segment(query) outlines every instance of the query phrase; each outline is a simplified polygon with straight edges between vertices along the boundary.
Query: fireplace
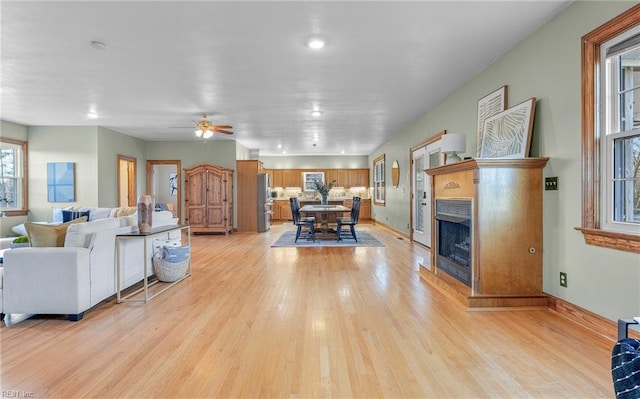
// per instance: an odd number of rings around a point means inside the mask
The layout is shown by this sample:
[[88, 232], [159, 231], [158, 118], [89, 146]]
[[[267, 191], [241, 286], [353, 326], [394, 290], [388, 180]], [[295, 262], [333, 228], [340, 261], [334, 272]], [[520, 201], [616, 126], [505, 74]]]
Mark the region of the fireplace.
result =
[[471, 240], [472, 224], [472, 201], [468, 199], [436, 199], [435, 226], [436, 239], [435, 245], [436, 259], [436, 267], [452, 276], [471, 288], [472, 274], [471, 264], [472, 256], [472, 244]]

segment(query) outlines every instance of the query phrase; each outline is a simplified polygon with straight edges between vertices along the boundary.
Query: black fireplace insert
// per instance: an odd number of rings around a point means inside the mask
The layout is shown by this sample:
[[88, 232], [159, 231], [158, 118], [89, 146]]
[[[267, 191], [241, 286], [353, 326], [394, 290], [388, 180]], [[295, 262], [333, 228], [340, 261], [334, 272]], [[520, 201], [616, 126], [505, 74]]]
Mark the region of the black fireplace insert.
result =
[[452, 276], [471, 288], [472, 274], [471, 266], [472, 254], [471, 236], [472, 228], [472, 201], [468, 199], [436, 199], [436, 210], [435, 214], [436, 224], [436, 267]]

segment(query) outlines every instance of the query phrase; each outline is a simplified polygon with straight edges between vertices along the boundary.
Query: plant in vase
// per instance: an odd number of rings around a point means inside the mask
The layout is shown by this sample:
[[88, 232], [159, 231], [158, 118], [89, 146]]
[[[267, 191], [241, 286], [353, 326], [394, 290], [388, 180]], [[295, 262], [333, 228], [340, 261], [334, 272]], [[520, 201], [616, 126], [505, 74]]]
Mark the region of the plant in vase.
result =
[[315, 180], [314, 183], [316, 191], [321, 195], [321, 204], [323, 205], [327, 205], [328, 203], [328, 195], [330, 191], [333, 187], [336, 180], [334, 180], [329, 183], [325, 185], [324, 186], [320, 180]]

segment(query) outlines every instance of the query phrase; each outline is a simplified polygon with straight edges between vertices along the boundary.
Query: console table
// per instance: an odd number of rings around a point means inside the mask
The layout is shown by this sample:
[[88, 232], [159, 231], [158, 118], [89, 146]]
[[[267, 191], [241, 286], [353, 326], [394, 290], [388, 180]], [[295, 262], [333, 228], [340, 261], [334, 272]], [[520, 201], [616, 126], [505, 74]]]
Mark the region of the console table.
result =
[[[115, 238], [115, 253], [116, 297], [117, 303], [121, 303], [125, 301], [142, 302], [147, 302], [155, 297], [191, 275], [191, 256], [190, 225], [165, 225], [154, 228], [149, 232], [136, 232], [117, 234]], [[162, 235], [166, 235], [168, 239], [170, 233], [178, 230], [182, 236], [182, 230], [186, 230], [187, 244], [189, 247], [189, 258], [187, 270], [184, 276], [174, 282], [168, 283], [161, 289], [153, 293], [148, 292], [150, 287], [160, 282], [159, 280], [149, 281], [148, 269], [152, 258], [148, 253], [147, 244], [149, 240]], [[143, 286], [125, 295], [122, 294], [121, 279], [122, 272], [120, 261], [120, 243], [125, 240], [143, 240], [143, 252], [144, 260], [142, 264], [143, 270]], [[138, 299], [131, 298], [140, 292], [144, 292], [144, 298]]]

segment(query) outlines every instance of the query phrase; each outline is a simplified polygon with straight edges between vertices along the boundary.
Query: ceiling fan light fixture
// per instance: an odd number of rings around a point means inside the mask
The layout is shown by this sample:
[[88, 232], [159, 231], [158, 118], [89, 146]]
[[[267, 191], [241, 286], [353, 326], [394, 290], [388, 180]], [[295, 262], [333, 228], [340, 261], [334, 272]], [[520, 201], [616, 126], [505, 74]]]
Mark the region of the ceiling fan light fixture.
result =
[[203, 131], [199, 129], [198, 128], [195, 132], [196, 136], [198, 137], [202, 137], [203, 133]]
[[322, 49], [325, 45], [325, 41], [321, 39], [317, 38], [311, 38], [307, 43], [308, 47], [312, 48], [313, 49]]
[[206, 139], [211, 138], [213, 136], [213, 132], [210, 130], [206, 130], [203, 134], [203, 138]]

